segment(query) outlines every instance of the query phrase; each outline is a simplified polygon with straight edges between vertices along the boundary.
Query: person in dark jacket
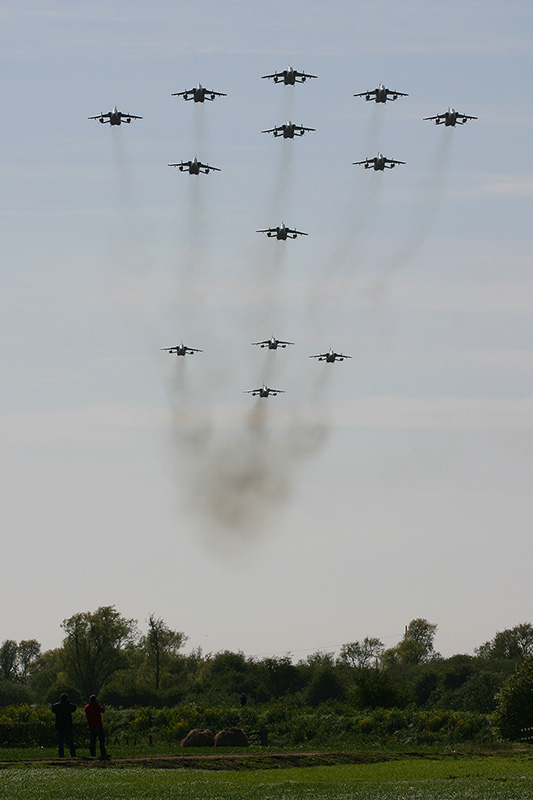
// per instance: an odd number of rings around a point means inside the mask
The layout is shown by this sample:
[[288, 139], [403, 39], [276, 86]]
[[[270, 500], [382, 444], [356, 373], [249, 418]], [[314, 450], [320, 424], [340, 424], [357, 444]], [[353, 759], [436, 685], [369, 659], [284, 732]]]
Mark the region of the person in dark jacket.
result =
[[76, 757], [76, 752], [73, 737], [73, 732], [72, 713], [76, 710], [76, 706], [70, 702], [67, 693], [60, 694], [60, 701], [52, 705], [52, 710], [55, 715], [55, 726], [59, 757], [64, 757], [64, 745], [67, 744], [71, 757]]
[[89, 703], [85, 705], [85, 712], [87, 720], [87, 727], [89, 731], [90, 755], [96, 757], [96, 740], [98, 739], [100, 751], [100, 758], [104, 759], [108, 758], [105, 745], [105, 733], [103, 727], [101, 714], [106, 710], [98, 702], [94, 694], [90, 696]]

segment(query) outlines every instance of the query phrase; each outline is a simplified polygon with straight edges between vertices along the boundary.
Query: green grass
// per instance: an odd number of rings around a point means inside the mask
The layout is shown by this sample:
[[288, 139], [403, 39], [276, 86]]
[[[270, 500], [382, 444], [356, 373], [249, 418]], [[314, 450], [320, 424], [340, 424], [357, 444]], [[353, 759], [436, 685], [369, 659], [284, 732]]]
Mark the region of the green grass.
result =
[[533, 760], [527, 757], [481, 757], [460, 759], [410, 759], [369, 764], [322, 767], [257, 770], [244, 772], [173, 769], [157, 769], [138, 767], [119, 768], [111, 765], [101, 769], [78, 768], [65, 766], [44, 768], [19, 765], [0, 770], [0, 800], [127, 800], [242, 800], [408, 800], [530, 800], [533, 796]]

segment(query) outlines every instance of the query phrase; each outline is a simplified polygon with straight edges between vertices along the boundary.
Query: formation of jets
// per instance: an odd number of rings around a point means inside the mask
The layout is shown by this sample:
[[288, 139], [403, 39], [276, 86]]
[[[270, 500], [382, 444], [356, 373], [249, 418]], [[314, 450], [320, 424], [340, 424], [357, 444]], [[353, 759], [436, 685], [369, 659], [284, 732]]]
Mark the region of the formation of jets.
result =
[[111, 110], [112, 111], [89, 117], [89, 119], [98, 119], [102, 124], [107, 123], [113, 126], [122, 124], [122, 122], [130, 124], [132, 119], [142, 119], [142, 117], [118, 111], [116, 106]]
[[455, 126], [456, 124], [463, 125], [469, 120], [475, 120], [477, 117], [458, 113], [456, 110], [450, 107], [447, 111], [442, 114], [425, 118], [423, 120], [434, 120], [436, 125], [443, 124], [446, 126]]
[[217, 92], [212, 90], [208, 90], [198, 83], [197, 86], [189, 90], [170, 94], [173, 96], [182, 96], [185, 101], [192, 100], [196, 103], [203, 103], [205, 100], [214, 101], [216, 96], [227, 96], [226, 93]]
[[386, 103], [388, 99], [393, 101], [402, 96], [408, 96], [408, 94], [388, 89], [383, 84], [379, 84], [379, 86], [375, 89], [359, 93], [352, 95], [355, 97], [363, 97], [364, 95], [366, 101], [374, 100], [377, 103]]
[[368, 158], [362, 161], [353, 162], [354, 165], [364, 165], [365, 169], [373, 168], [376, 171], [382, 171], [385, 169], [393, 169], [396, 165], [405, 164], [405, 162], [387, 158], [380, 153], [375, 158]]
[[295, 135], [299, 136], [303, 136], [305, 132], [314, 131], [317, 129], [296, 125], [289, 120], [284, 124], [271, 129], [263, 130], [262, 133], [273, 133], [274, 137], [282, 136], [284, 138], [294, 138]]
[[[379, 84], [377, 88], [354, 94], [353, 97], [364, 97], [366, 101], [385, 104], [389, 100], [394, 101], [401, 97], [408, 97], [406, 93], [389, 89], [383, 84]], [[293, 86], [318, 76], [295, 70], [290, 66], [285, 70], [262, 76], [263, 79], [269, 79], [287, 86]], [[191, 89], [171, 94], [187, 101], [192, 100], [195, 104], [213, 100], [218, 97], [225, 97], [226, 93], [207, 89], [199, 83]], [[289, 120], [284, 124], [260, 132], [285, 139], [294, 139], [317, 129], [294, 124]], [[460, 113], [451, 107], [446, 112], [423, 119], [447, 127], [465, 124], [468, 120], [476, 120], [477, 117]], [[122, 112], [115, 106], [111, 111], [88, 117], [115, 127], [143, 117]], [[198, 160], [196, 156], [191, 160], [167, 164], [191, 175], [208, 174], [212, 171], [221, 171], [220, 169]], [[388, 158], [378, 151], [377, 156], [352, 163], [376, 171], [391, 169], [406, 162]], [[257, 231], [277, 240], [284, 241], [309, 234], [288, 227], [282, 222], [279, 226], [263, 229]], [[309, 358], [328, 363], [342, 362], [353, 357], [330, 348], [327, 352], [310, 355]], [[294, 342], [278, 339], [272, 335], [269, 339], [253, 342], [252, 345], [271, 350], [283, 349], [294, 344]], [[200, 349], [181, 344], [160, 349], [164, 351], [182, 357], [204, 352]], [[284, 393], [284, 390], [271, 388], [263, 382], [262, 386], [243, 392], [254, 396], [264, 398]]]
[[211, 171], [221, 171], [220, 169], [201, 162], [194, 156], [194, 159], [186, 162], [182, 161], [178, 163], [171, 163], [167, 166], [174, 167], [178, 167], [180, 171], [185, 171], [192, 175], [207, 174]]
[[257, 230], [256, 232], [262, 233], [266, 233], [269, 238], [275, 237], [278, 240], [286, 241], [289, 238], [296, 239], [298, 235], [307, 236], [307, 233], [286, 227], [283, 221], [280, 226], [264, 229]]
[[284, 85], [294, 85], [297, 83], [303, 83], [308, 79], [317, 78], [317, 76], [298, 71], [293, 69], [291, 65], [285, 70], [262, 76], [262, 79], [273, 79], [275, 83], [283, 82]]

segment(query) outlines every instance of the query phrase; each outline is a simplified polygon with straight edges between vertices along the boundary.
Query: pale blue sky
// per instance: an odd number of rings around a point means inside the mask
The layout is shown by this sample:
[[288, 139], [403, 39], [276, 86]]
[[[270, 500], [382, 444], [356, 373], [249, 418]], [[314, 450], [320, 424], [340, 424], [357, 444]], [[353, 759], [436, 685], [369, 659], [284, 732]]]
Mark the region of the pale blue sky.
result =
[[[43, 2], [0, 6], [2, 223], [0, 408], [3, 556], [0, 639], [36, 637], [48, 648], [60, 643], [62, 618], [109, 603], [142, 624], [153, 612], [209, 652], [225, 648], [256, 654], [293, 652], [297, 657], [372, 634], [392, 646], [412, 618], [422, 616], [438, 624], [436, 647], [446, 655], [471, 651], [499, 630], [530, 619], [533, 392], [531, 229], [533, 191], [530, 88], [533, 12], [527, 2], [417, 2], [197, 3], [183, 9], [170, 2]], [[290, 64], [320, 77], [293, 89], [259, 78]], [[259, 133], [288, 119], [317, 129], [297, 141], [280, 141]], [[169, 96], [199, 83], [229, 95], [203, 107]], [[351, 95], [382, 83], [410, 95], [380, 107]], [[452, 107], [480, 118], [460, 128], [446, 129], [421, 120]], [[379, 151], [408, 163], [382, 175], [351, 164]], [[112, 129], [86, 118], [116, 106], [145, 119]], [[286, 243], [268, 240], [254, 231], [283, 221], [310, 234]], [[193, 178], [166, 165], [195, 155], [223, 171]], [[290, 349], [270, 354], [249, 345], [272, 334], [296, 342]], [[184, 362], [159, 351], [181, 341], [205, 351]], [[331, 346], [354, 357], [328, 366], [307, 357]], [[264, 401], [242, 393], [265, 381], [287, 393]]]

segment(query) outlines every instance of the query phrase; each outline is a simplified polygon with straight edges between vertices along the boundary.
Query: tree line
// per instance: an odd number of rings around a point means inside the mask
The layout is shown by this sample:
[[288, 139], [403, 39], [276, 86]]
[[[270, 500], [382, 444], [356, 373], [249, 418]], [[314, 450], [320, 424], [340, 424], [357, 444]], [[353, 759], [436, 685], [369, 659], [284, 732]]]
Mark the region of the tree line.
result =
[[437, 625], [421, 618], [410, 621], [399, 644], [387, 649], [379, 638], [371, 637], [343, 644], [338, 655], [318, 651], [295, 663], [290, 655], [262, 658], [250, 657], [241, 652], [224, 651], [204, 654], [200, 649], [184, 652], [187, 635], [170, 629], [163, 619], [150, 614], [145, 634], [140, 632], [136, 620], [126, 618], [113, 606], [103, 606], [92, 612], [77, 613], [62, 622], [63, 640], [60, 647], [43, 652], [37, 640], [5, 640], [0, 647], [0, 706], [27, 703], [44, 705], [56, 701], [61, 692], [67, 692], [73, 701], [81, 704], [94, 692], [105, 704], [123, 708], [142, 707], [163, 708], [190, 703], [217, 706], [236, 706], [243, 694], [249, 706], [282, 701], [295, 707], [317, 707], [325, 703], [341, 703], [356, 710], [397, 709], [443, 710], [493, 714], [504, 736], [517, 739], [521, 728], [533, 724], [533, 625], [526, 622], [501, 632], [474, 650], [474, 655], [458, 654], [445, 659], [433, 649]]

